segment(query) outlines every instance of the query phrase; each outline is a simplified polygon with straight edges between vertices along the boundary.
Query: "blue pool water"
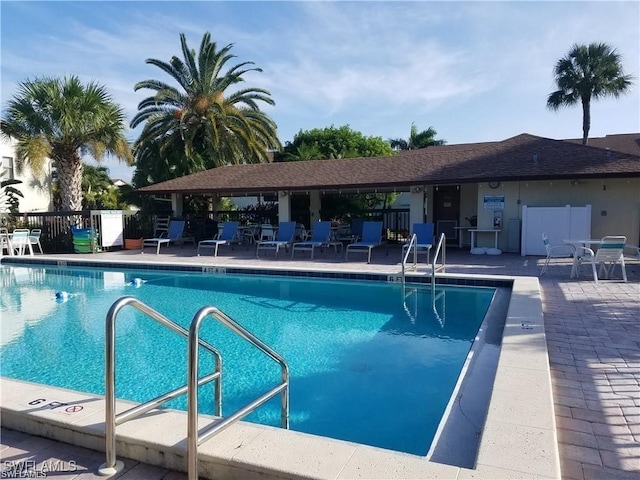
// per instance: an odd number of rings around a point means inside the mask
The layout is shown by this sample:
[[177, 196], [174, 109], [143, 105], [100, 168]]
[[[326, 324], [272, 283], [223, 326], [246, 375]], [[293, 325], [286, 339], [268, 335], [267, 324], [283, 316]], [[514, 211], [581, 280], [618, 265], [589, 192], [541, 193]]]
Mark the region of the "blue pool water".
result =
[[[120, 297], [130, 294], [188, 329], [195, 312], [204, 305], [215, 305], [281, 354], [288, 362], [291, 375], [290, 385], [291, 429], [425, 456], [451, 395], [467, 355], [495, 291], [489, 288], [437, 287], [435, 303], [429, 286], [410, 288], [405, 298], [401, 285], [376, 282], [304, 279], [250, 275], [211, 275], [142, 270], [100, 270], [84, 268], [31, 268], [0, 265], [2, 291], [0, 373], [4, 376], [104, 395], [104, 344], [105, 316], [110, 306]], [[116, 325], [116, 396], [142, 402], [186, 383], [187, 341], [128, 306], [119, 313]], [[281, 376], [278, 365], [212, 320], [204, 322], [200, 335], [220, 350], [223, 358], [223, 414], [232, 412], [277, 384]], [[279, 396], [245, 419], [271, 425], [279, 425]], [[200, 389], [200, 412], [212, 413], [212, 384]], [[212, 358], [201, 353], [201, 372], [212, 371]], [[167, 405], [186, 410], [185, 396]], [[55, 298], [58, 292], [68, 292], [67, 298]]]

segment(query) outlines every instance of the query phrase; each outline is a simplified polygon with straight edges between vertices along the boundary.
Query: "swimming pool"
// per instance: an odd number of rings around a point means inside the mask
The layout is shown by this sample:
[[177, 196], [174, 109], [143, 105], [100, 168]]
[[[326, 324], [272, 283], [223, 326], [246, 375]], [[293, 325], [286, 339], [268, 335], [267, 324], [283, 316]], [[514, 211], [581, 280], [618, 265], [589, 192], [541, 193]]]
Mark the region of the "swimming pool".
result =
[[[422, 455], [429, 447], [493, 294], [494, 289], [438, 287], [436, 302], [429, 287], [412, 287], [405, 298], [401, 285], [367, 282], [310, 280], [249, 275], [211, 275], [125, 270], [99, 270], [80, 268], [35, 268], [0, 266], [3, 288], [1, 374], [10, 377], [100, 394], [104, 393], [104, 316], [114, 300], [131, 294], [186, 328], [199, 306], [216, 305], [284, 356], [291, 369], [291, 429]], [[186, 371], [186, 344], [134, 310], [122, 310], [117, 323], [117, 396], [141, 402], [184, 383]], [[252, 348], [211, 322], [204, 324], [203, 337], [221, 350], [224, 362], [223, 401], [225, 413], [234, 410], [276, 382], [280, 371]], [[277, 400], [251, 415], [247, 420], [276, 425], [280, 422]], [[201, 412], [211, 411], [211, 402], [201, 397]], [[55, 300], [55, 293], [63, 291], [71, 295], [64, 301]], [[184, 409], [185, 399], [168, 406]], [[130, 282], [137, 277], [144, 281], [137, 287]], [[203, 369], [212, 368], [203, 356]]]

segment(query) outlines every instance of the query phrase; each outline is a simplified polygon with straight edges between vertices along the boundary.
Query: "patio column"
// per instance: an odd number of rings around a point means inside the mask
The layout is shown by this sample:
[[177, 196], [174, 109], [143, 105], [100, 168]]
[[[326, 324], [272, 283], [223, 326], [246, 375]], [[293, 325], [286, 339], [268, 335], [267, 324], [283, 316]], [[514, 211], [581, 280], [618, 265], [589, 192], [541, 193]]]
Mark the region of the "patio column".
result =
[[421, 223], [425, 222], [426, 214], [425, 216], [426, 208], [426, 199], [424, 191], [424, 186], [410, 186], [410, 227], [411, 229], [414, 223]]
[[291, 214], [290, 197], [289, 192], [285, 191], [278, 191], [278, 221], [280, 222], [291, 221]]
[[181, 217], [183, 212], [183, 198], [182, 194], [172, 193], [171, 196], [171, 202], [173, 214], [176, 217]]
[[311, 225], [307, 226], [310, 228], [316, 222], [321, 220], [320, 214], [321, 206], [321, 195], [319, 190], [315, 190], [309, 192], [310, 200], [310, 204], [309, 208], [310, 212], [310, 219]]

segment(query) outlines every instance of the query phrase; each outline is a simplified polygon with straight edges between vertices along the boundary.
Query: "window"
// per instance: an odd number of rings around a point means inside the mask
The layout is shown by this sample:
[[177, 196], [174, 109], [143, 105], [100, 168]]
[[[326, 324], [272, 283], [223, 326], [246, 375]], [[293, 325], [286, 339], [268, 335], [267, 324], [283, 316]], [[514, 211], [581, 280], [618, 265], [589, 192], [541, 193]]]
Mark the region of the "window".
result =
[[5, 180], [9, 180], [14, 179], [13, 158], [11, 157], [7, 157], [3, 156], [2, 159], [2, 170], [3, 174], [2, 179]]

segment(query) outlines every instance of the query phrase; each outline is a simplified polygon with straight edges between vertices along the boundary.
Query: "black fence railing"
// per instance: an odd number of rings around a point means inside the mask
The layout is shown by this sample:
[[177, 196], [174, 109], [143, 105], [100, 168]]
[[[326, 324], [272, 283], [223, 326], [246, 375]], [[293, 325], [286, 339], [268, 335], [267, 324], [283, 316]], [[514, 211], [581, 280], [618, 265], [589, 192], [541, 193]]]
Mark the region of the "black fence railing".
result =
[[[12, 213], [3, 213], [0, 219], [2, 226], [11, 231], [16, 228], [41, 229], [41, 244], [45, 253], [70, 253], [74, 252], [72, 228], [94, 228], [100, 232], [100, 225], [92, 222], [90, 210], [84, 211]], [[182, 216], [186, 221], [186, 230], [199, 241], [212, 238], [217, 234], [219, 221], [238, 221], [242, 224], [253, 223], [265, 223], [278, 224], [277, 211], [270, 210], [258, 211], [233, 210], [229, 211], [189, 213]], [[352, 218], [367, 220], [382, 220], [386, 239], [391, 243], [405, 242], [410, 228], [408, 209], [387, 209], [362, 212]], [[123, 211], [123, 226], [124, 238], [148, 238], [153, 235], [156, 218], [167, 214], [161, 214]], [[302, 212], [293, 218], [302, 216]], [[312, 226], [305, 224], [308, 229]]]

